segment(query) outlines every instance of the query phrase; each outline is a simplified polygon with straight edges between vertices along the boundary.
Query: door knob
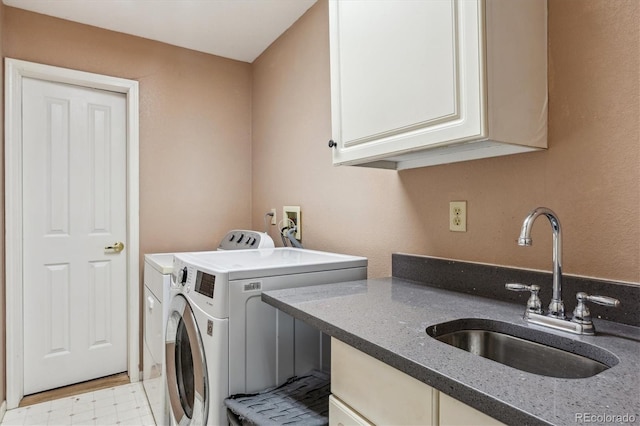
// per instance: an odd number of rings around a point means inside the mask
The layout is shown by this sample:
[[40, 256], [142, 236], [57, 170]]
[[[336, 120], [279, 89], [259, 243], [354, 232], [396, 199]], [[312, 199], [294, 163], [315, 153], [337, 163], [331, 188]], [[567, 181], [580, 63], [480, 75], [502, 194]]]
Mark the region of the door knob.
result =
[[117, 253], [121, 252], [124, 248], [124, 243], [120, 242], [117, 242], [112, 245], [106, 246], [105, 245], [105, 250], [112, 250]]

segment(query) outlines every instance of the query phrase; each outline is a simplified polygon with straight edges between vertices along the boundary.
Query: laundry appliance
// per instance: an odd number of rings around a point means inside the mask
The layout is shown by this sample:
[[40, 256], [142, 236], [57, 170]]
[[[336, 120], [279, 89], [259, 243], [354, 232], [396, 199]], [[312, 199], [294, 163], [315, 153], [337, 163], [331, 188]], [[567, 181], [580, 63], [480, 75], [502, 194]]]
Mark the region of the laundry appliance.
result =
[[143, 386], [155, 420], [158, 425], [166, 421], [164, 403], [165, 384], [163, 379], [164, 363], [164, 336], [168, 313], [170, 280], [173, 263], [173, 253], [163, 254], [145, 254], [143, 281], [145, 286], [144, 291], [143, 376]]
[[167, 398], [172, 425], [201, 424], [221, 425], [228, 424], [223, 399], [232, 394], [257, 392], [284, 383], [290, 377], [304, 373], [311, 369], [328, 369], [329, 339], [317, 330], [262, 302], [261, 295], [263, 291], [363, 279], [367, 276], [367, 258], [294, 248], [263, 249], [175, 254], [171, 284], [175, 294], [172, 298], [167, 325], [165, 346]]
[[[144, 307], [143, 384], [156, 424], [165, 426], [169, 421], [167, 408], [165, 404], [165, 390], [166, 386], [164, 376], [165, 355], [164, 350], [166, 324], [169, 310], [170, 300], [175, 290], [171, 290], [170, 285], [174, 253], [157, 253], [153, 254], [145, 254], [144, 275]], [[262, 248], [274, 248], [274, 242], [268, 234], [249, 230], [231, 230], [223, 237], [218, 246], [218, 250], [246, 250]]]

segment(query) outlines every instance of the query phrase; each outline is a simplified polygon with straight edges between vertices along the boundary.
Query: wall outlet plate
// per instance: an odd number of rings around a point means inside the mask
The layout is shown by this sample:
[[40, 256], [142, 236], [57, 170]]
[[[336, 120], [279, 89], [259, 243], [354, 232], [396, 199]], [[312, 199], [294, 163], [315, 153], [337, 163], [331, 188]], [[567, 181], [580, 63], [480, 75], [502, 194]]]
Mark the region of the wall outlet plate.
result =
[[466, 232], [467, 228], [466, 223], [466, 201], [450, 201], [449, 212], [449, 230], [456, 232]]
[[291, 220], [296, 227], [296, 232], [294, 235], [295, 238], [300, 241], [301, 239], [301, 211], [300, 206], [283, 206], [283, 218], [285, 221], [284, 226], [289, 227], [291, 225], [286, 219]]

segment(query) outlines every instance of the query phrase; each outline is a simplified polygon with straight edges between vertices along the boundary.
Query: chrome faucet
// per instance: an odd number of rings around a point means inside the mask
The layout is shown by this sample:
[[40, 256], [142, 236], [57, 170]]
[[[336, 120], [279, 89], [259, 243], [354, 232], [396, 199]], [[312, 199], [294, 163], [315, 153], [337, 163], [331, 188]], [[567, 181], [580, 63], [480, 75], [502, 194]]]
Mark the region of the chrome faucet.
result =
[[548, 218], [551, 224], [553, 235], [553, 251], [552, 255], [553, 265], [553, 287], [552, 298], [548, 310], [548, 315], [555, 318], [566, 319], [565, 314], [564, 305], [561, 297], [562, 279], [562, 235], [560, 222], [556, 214], [546, 207], [538, 207], [531, 212], [524, 220], [518, 242], [519, 246], [532, 246], [532, 240], [530, 235], [533, 224], [539, 216], [544, 215]]
[[532, 246], [532, 240], [530, 235], [533, 224], [537, 217], [544, 215], [549, 219], [553, 233], [553, 292], [547, 315], [543, 314], [538, 294], [541, 287], [534, 285], [527, 285], [515, 283], [509, 283], [505, 285], [506, 289], [513, 291], [530, 291], [531, 295], [527, 303], [527, 307], [524, 314], [524, 319], [531, 323], [577, 334], [584, 334], [591, 335], [595, 334], [595, 328], [592, 321], [590, 312], [585, 302], [591, 302], [611, 307], [617, 307], [621, 305], [617, 299], [605, 296], [591, 296], [583, 292], [577, 292], [577, 304], [571, 320], [567, 319], [565, 315], [564, 305], [561, 297], [562, 281], [562, 239], [560, 222], [556, 214], [548, 208], [538, 207], [531, 212], [524, 220], [518, 242], [519, 246]]

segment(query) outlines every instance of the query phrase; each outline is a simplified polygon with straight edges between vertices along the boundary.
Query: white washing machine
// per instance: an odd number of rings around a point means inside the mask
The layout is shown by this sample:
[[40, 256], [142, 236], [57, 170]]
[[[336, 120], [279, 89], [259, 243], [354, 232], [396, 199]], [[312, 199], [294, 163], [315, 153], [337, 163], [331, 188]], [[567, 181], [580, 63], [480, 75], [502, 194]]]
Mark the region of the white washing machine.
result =
[[[143, 279], [145, 286], [144, 298], [143, 369], [143, 384], [156, 424], [165, 425], [169, 423], [168, 411], [166, 405], [164, 372], [165, 360], [165, 333], [170, 303], [173, 292], [170, 287], [174, 253], [161, 253], [159, 254], [146, 254]], [[264, 233], [247, 230], [232, 230], [227, 233], [218, 246], [218, 250], [242, 250], [262, 248], [274, 248], [274, 243], [270, 236]]]
[[180, 425], [193, 424], [226, 425], [227, 419], [223, 399], [232, 394], [257, 392], [283, 383], [292, 376], [306, 372], [313, 368], [328, 369], [328, 339], [317, 330], [262, 302], [261, 295], [262, 291], [362, 279], [366, 278], [367, 258], [293, 248], [266, 249], [175, 254], [171, 286], [175, 289], [170, 308], [165, 341], [167, 394], [171, 423]]

